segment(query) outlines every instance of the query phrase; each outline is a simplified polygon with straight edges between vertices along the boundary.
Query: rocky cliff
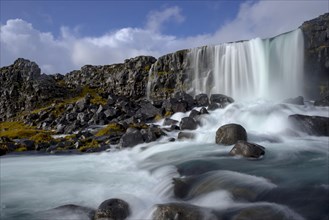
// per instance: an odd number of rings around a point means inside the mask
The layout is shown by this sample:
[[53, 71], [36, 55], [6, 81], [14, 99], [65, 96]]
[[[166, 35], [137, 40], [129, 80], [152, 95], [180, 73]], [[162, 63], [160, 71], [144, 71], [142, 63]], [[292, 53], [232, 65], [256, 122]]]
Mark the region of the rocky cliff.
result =
[[328, 95], [329, 59], [329, 12], [312, 20], [304, 22], [300, 28], [302, 29], [304, 35], [305, 49], [304, 60], [305, 58], [305, 75], [306, 81], [305, 88], [308, 95], [312, 98], [316, 98], [320, 96]]

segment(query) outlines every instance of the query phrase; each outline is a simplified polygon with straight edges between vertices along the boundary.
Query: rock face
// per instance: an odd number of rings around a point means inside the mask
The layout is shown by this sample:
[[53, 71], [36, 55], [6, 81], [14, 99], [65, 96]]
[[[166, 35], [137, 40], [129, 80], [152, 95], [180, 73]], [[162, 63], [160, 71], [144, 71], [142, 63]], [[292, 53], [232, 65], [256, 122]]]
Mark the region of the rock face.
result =
[[94, 220], [103, 220], [110, 219], [121, 220], [126, 219], [129, 215], [130, 212], [128, 203], [120, 199], [110, 199], [103, 202], [102, 202], [96, 211], [95, 215]]
[[295, 128], [307, 133], [311, 135], [322, 136], [329, 136], [329, 118], [327, 117], [313, 116], [309, 116], [305, 115], [295, 114], [296, 115], [291, 115], [289, 116], [289, 120], [293, 125]]
[[81, 70], [73, 71], [65, 75], [64, 79], [68, 87], [74, 87], [78, 86], [82, 87], [87, 85], [94, 88], [101, 88], [107, 91], [107, 92], [122, 96], [137, 98], [144, 97], [146, 94], [146, 87], [148, 80], [148, 73], [151, 66], [156, 60], [154, 57], [148, 56], [141, 56], [125, 60], [125, 62], [121, 64], [106, 65], [102, 66], [97, 66], [87, 65], [82, 67]]
[[240, 155], [246, 157], [254, 158], [258, 158], [265, 154], [265, 148], [262, 146], [244, 141], [238, 141], [232, 149], [229, 154], [232, 155]]
[[300, 27], [303, 32], [304, 36], [305, 50], [305, 58], [304, 56], [305, 64], [304, 63], [305, 70], [305, 82], [308, 82], [305, 84], [307, 91], [307, 95], [311, 98], [317, 99], [319, 96], [328, 95], [328, 85], [329, 63], [329, 13], [327, 13], [312, 20], [304, 22]]
[[235, 144], [240, 140], [247, 141], [247, 135], [246, 131], [241, 125], [235, 124], [227, 124], [223, 126], [222, 126], [217, 130], [216, 135], [216, 142], [217, 144], [230, 145]]
[[187, 50], [182, 50], [174, 53], [168, 54], [161, 57], [155, 62], [151, 70], [150, 77], [150, 82], [149, 95], [152, 100], [157, 100], [166, 99], [172, 96], [175, 92], [186, 91], [185, 87], [188, 83], [187, 81], [190, 67], [189, 60], [187, 55], [189, 51]]
[[49, 75], [42, 74], [37, 64], [28, 60], [20, 58], [15, 61], [11, 66], [3, 67], [0, 70], [0, 121], [3, 121], [14, 116], [18, 113], [31, 110], [38, 106], [44, 105], [56, 98], [62, 98], [67, 96], [67, 90], [59, 85], [53, 77]]

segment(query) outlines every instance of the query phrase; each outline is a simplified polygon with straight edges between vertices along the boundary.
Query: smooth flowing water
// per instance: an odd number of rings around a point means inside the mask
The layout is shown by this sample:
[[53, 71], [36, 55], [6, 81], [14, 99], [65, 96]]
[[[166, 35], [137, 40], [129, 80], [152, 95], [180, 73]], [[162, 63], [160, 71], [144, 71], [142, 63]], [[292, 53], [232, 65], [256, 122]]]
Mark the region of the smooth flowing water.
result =
[[[69, 156], [20, 156], [10, 155], [1, 157], [1, 219], [33, 219], [35, 213], [66, 204], [74, 204], [96, 208], [103, 201], [110, 198], [122, 198], [130, 204], [132, 212], [130, 219], [149, 219], [155, 204], [183, 201], [174, 197], [172, 178], [184, 176], [194, 176], [199, 180], [192, 184], [188, 196], [183, 200], [188, 203], [213, 209], [219, 212], [231, 208], [265, 205], [284, 212], [291, 219], [324, 219], [328, 214], [327, 206], [329, 189], [328, 180], [328, 137], [314, 137], [291, 129], [287, 119], [288, 115], [296, 113], [312, 115], [328, 116], [328, 107], [315, 107], [310, 104], [300, 106], [259, 100], [254, 102], [232, 104], [225, 108], [214, 111], [202, 118], [202, 125], [195, 132], [197, 136], [194, 140], [167, 142], [168, 137], [154, 143], [139, 145], [133, 148], [115, 152]], [[224, 146], [215, 144], [215, 132], [222, 125], [227, 123], [239, 123], [246, 128], [249, 141], [263, 145], [266, 149], [266, 155], [260, 160], [253, 160], [229, 156], [228, 153], [233, 146]], [[172, 118], [179, 119], [189, 113], [176, 113]], [[76, 216], [65, 216], [65, 218], [80, 219]], [[248, 192], [239, 194], [237, 189]], [[168, 133], [169, 136], [176, 136], [176, 133]]]
[[205, 93], [209, 95], [216, 93], [222, 93], [233, 97], [238, 100], [244, 100], [259, 98], [283, 99], [288, 93], [291, 97], [301, 95], [303, 80], [303, 56], [304, 44], [302, 31], [298, 28], [297, 30], [269, 39], [260, 39], [258, 38], [247, 41], [221, 44], [213, 46], [208, 46], [192, 49], [190, 52], [190, 58], [194, 72], [191, 76], [192, 83], [190, 93], [195, 94]]

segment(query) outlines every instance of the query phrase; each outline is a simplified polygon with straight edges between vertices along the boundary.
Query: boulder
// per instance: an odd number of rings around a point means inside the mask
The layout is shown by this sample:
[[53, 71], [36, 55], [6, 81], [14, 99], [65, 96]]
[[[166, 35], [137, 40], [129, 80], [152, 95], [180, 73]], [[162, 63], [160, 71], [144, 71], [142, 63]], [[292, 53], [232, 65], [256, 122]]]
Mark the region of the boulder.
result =
[[209, 111], [213, 111], [220, 108], [222, 106], [220, 104], [216, 103], [211, 103], [210, 105], [209, 103], [208, 110]]
[[131, 147], [132, 147], [139, 144], [144, 143], [143, 135], [142, 134], [139, 130], [135, 129], [128, 129], [126, 133], [121, 137], [120, 142], [122, 148]]
[[304, 132], [308, 133], [309, 135], [322, 136], [329, 136], [329, 119], [328, 117], [314, 116], [310, 116], [304, 115], [297, 114], [293, 115], [290, 115], [288, 118], [291, 123], [292, 123], [293, 127]]
[[117, 220], [121, 220], [125, 219], [129, 216], [130, 212], [129, 204], [123, 200], [115, 198], [111, 198], [113, 199], [104, 200], [106, 201], [102, 202], [96, 211], [95, 215], [94, 220], [111, 220], [109, 219]]
[[165, 118], [163, 124], [163, 126], [168, 126], [175, 125], [179, 122], [176, 120], [174, 120], [169, 118]]
[[145, 121], [155, 118], [157, 115], [161, 115], [161, 110], [155, 107], [150, 103], [145, 103], [141, 104], [140, 110], [136, 113], [141, 115], [140, 119], [141, 118], [144, 122]]
[[212, 94], [210, 97], [210, 102], [211, 104], [216, 103], [218, 103], [222, 109], [223, 108], [227, 106], [227, 105], [234, 102], [233, 98], [227, 96], [222, 94]]
[[209, 113], [205, 107], [202, 107], [200, 110], [200, 114], [209, 114]]
[[180, 122], [180, 126], [181, 130], [195, 130], [197, 127], [197, 123], [193, 118], [189, 117], [186, 117], [182, 118]]
[[170, 203], [166, 204], [160, 204], [156, 206], [156, 209], [153, 214], [153, 219], [156, 220], [166, 220], [170, 219], [174, 220], [198, 220], [202, 219], [204, 220], [217, 219], [215, 215], [209, 210], [205, 208], [202, 208], [197, 206], [184, 203]]
[[194, 106], [194, 101], [193, 97], [185, 92], [178, 92], [174, 94], [174, 98], [176, 98], [179, 102], [183, 102], [186, 103], [187, 110], [189, 110], [193, 108]]
[[238, 141], [229, 153], [231, 156], [240, 155], [245, 157], [258, 158], [265, 154], [265, 149], [263, 146], [245, 141]]
[[93, 220], [95, 214], [95, 210], [91, 208], [87, 207], [80, 206], [72, 204], [67, 204], [69, 205], [64, 205], [57, 207], [56, 208], [40, 212], [36, 214], [37, 219], [52, 219], [56, 220], [71, 219], [86, 219]]
[[207, 94], [199, 94], [195, 96], [196, 105], [199, 107], [204, 107], [209, 105], [209, 99]]
[[247, 134], [246, 130], [240, 125], [231, 123], [233, 124], [227, 124], [220, 127], [216, 132], [216, 142], [217, 144], [230, 145], [237, 143], [237, 141], [242, 140], [247, 141]]
[[195, 133], [189, 132], [179, 132], [178, 135], [177, 139], [181, 140], [184, 139], [193, 139], [195, 137]]
[[195, 118], [201, 114], [199, 111], [198, 111], [194, 109], [190, 112], [189, 117], [195, 119], [197, 119]]
[[[288, 220], [292, 219], [290, 215], [292, 214], [290, 213], [285, 213], [284, 210], [281, 210], [270, 205], [259, 205], [255, 206], [252, 206], [243, 208], [238, 211], [231, 219], [234, 220], [262, 220], [266, 219], [267, 220]], [[295, 219], [303, 219], [301, 218], [292, 218]]]
[[316, 106], [329, 106], [329, 95], [327, 96], [322, 98], [315, 101], [314, 104]]
[[301, 96], [299, 96], [295, 98], [291, 98], [283, 100], [283, 103], [286, 103], [298, 105], [304, 105], [304, 98]]

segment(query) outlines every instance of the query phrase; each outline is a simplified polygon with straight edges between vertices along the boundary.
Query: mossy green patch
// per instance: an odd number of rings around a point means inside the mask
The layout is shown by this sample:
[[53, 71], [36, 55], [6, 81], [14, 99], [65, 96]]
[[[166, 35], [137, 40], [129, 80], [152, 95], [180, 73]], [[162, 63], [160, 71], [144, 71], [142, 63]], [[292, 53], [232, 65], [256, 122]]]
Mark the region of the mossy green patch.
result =
[[54, 140], [50, 134], [46, 133], [39, 133], [35, 135], [28, 139], [35, 141], [37, 143], [45, 142], [49, 142]]
[[27, 151], [27, 148], [25, 147], [20, 147], [16, 149], [15, 152], [22, 152]]
[[92, 141], [84, 142], [84, 145], [79, 148], [79, 151], [84, 152], [88, 150], [88, 149], [97, 148], [99, 147], [99, 143], [94, 139], [90, 140]]
[[0, 125], [0, 137], [17, 138], [29, 138], [36, 135], [40, 133], [46, 133], [50, 134], [52, 132], [47, 131], [39, 130], [34, 127], [30, 126], [28, 126], [20, 122], [1, 122]]
[[96, 136], [101, 136], [110, 134], [114, 132], [122, 132], [126, 129], [123, 126], [117, 123], [111, 123], [109, 124], [105, 127], [97, 132], [95, 135]]

